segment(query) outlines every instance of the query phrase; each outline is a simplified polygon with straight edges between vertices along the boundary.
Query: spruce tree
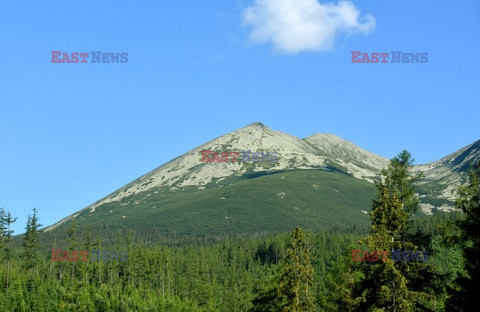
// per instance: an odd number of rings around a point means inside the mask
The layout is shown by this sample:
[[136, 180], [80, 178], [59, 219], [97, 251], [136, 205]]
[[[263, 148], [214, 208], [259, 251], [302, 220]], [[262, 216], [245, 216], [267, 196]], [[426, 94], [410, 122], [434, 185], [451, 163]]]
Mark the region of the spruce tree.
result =
[[38, 219], [37, 215], [38, 211], [35, 207], [33, 210], [33, 216], [28, 216], [26, 231], [23, 244], [24, 250], [24, 266], [28, 271], [33, 271], [34, 276], [36, 273], [36, 267], [39, 259], [38, 255], [39, 243], [38, 232], [38, 228], [42, 225], [38, 223]]
[[[408, 225], [409, 216], [415, 212], [418, 206], [418, 200], [415, 195], [414, 183], [420, 176], [412, 176], [409, 170], [413, 162], [410, 153], [405, 150], [391, 160], [387, 168], [382, 171], [382, 181], [376, 182], [377, 196], [373, 203], [373, 210], [370, 214], [372, 224], [371, 233], [362, 243], [366, 243], [370, 252], [379, 251], [408, 250], [416, 252], [419, 248], [412, 243], [405, 240], [405, 235]], [[358, 310], [365, 311], [375, 310], [390, 311], [414, 311], [420, 307], [424, 308], [424, 303], [433, 298], [430, 292], [429, 282], [433, 277], [433, 268], [423, 262], [393, 261], [389, 259], [383, 262], [379, 256], [366, 257], [369, 262], [363, 262], [362, 266], [365, 276], [360, 287], [362, 300]]]
[[0, 208], [0, 252], [3, 250], [5, 243], [6, 223], [6, 214], [4, 208]]
[[447, 303], [447, 311], [478, 311], [477, 297], [480, 293], [480, 162], [475, 165], [471, 166], [469, 176], [469, 183], [459, 188], [458, 194], [458, 198], [456, 202], [456, 207], [464, 213], [465, 219], [457, 223], [460, 233], [460, 240], [463, 251], [465, 262], [465, 274], [457, 277], [455, 288], [450, 290], [450, 297]]
[[315, 311], [315, 297], [313, 283], [313, 267], [310, 261], [310, 247], [304, 233], [300, 228], [296, 228], [292, 235], [290, 243], [287, 249], [285, 258], [281, 261], [279, 270], [273, 269], [274, 274], [269, 276], [263, 286], [255, 289], [256, 295], [252, 302], [253, 306], [250, 311], [255, 312], [311, 312]]
[[314, 302], [315, 296], [313, 292], [313, 267], [310, 261], [310, 247], [304, 233], [300, 228], [296, 228], [292, 236], [290, 245], [287, 249], [287, 253], [282, 264], [282, 274], [279, 281], [279, 289], [282, 300], [282, 311], [289, 312], [306, 312], [315, 311], [315, 306]]
[[18, 219], [16, 218], [12, 218], [12, 217], [9, 211], [3, 221], [6, 226], [6, 228], [4, 232], [4, 248], [5, 252], [6, 268], [6, 293], [8, 294], [9, 287], [10, 271], [10, 262], [12, 258], [12, 249], [10, 245], [11, 237], [14, 231], [10, 229], [12, 223], [13, 223]]

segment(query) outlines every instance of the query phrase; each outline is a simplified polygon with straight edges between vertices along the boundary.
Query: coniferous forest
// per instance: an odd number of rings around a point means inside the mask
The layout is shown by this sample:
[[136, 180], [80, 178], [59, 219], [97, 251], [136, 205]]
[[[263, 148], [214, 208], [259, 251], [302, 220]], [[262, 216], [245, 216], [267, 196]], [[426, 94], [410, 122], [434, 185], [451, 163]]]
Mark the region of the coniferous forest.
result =
[[[420, 218], [414, 218], [418, 205], [415, 189], [416, 176], [409, 171], [413, 159], [407, 151], [402, 151], [382, 172], [382, 179], [375, 182], [376, 194], [372, 201], [371, 223], [369, 228], [357, 228], [319, 231], [297, 228], [288, 233], [264, 234], [249, 237], [231, 236], [210, 240], [185, 241], [180, 238], [164, 241], [129, 231], [114, 233], [108, 238], [97, 234], [91, 229], [83, 229], [72, 223], [67, 233], [47, 234], [40, 230], [41, 214], [35, 208], [27, 223], [25, 234], [15, 237], [10, 229], [16, 218], [5, 209], [0, 209], [0, 311], [250, 311], [292, 311], [299, 312], [322, 311], [477, 311], [475, 296], [480, 294], [479, 267], [480, 250], [480, 165], [471, 164], [469, 182], [458, 189], [457, 212], [435, 214]], [[129, 258], [124, 261], [114, 257], [104, 261], [84, 261], [71, 252], [93, 250], [125, 251]]]

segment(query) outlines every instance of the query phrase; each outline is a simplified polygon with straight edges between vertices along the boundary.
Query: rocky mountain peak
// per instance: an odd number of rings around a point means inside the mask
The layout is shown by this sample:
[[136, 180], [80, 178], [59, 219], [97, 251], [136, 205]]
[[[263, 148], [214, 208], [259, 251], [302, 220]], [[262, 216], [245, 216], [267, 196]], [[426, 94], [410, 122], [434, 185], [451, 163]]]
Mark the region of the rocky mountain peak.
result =
[[[252, 173], [320, 169], [331, 171], [339, 170], [358, 179], [372, 182], [380, 176], [381, 170], [388, 165], [388, 159], [363, 149], [337, 135], [328, 133], [316, 133], [304, 139], [279, 131], [273, 130], [258, 121], [231, 132], [207, 142], [164, 164], [84, 209], [94, 212], [97, 207], [114, 202], [119, 203], [122, 199], [138, 194], [155, 195], [158, 191], [175, 192], [187, 187], [203, 190], [207, 188], [215, 188], [218, 182], [231, 177], [241, 177]], [[427, 203], [420, 208], [426, 213], [431, 212], [433, 208], [449, 210], [458, 185], [465, 182], [467, 165], [472, 161], [480, 161], [480, 140], [435, 162], [414, 167], [413, 171], [420, 171], [424, 173], [424, 178], [420, 185], [420, 199], [436, 203], [439, 199], [444, 200], [440, 208]], [[249, 150], [253, 152], [265, 151], [278, 153], [278, 162], [270, 163], [210, 162], [201, 162], [202, 150], [239, 152], [243, 150]], [[79, 212], [60, 221], [57, 225], [75, 217]]]

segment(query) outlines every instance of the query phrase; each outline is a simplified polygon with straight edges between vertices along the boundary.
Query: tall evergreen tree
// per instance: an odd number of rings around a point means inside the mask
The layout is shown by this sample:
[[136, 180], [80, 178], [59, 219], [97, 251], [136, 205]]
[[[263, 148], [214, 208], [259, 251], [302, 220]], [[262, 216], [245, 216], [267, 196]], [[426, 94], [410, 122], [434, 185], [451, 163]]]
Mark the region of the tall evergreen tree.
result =
[[12, 249], [10, 245], [11, 237], [14, 231], [10, 229], [11, 225], [17, 220], [16, 216], [14, 219], [11, 215], [9, 211], [4, 218], [3, 222], [6, 226], [6, 230], [4, 232], [4, 248], [5, 252], [6, 270], [6, 292], [7, 294], [9, 289], [10, 269], [10, 262], [12, 258]]
[[[373, 202], [373, 210], [370, 214], [372, 223], [370, 236], [363, 241], [371, 251], [377, 251], [410, 250], [415, 251], [419, 248], [412, 243], [405, 240], [405, 233], [407, 229], [409, 216], [415, 212], [418, 206], [418, 199], [416, 198], [413, 183], [421, 176], [412, 176], [409, 171], [413, 161], [409, 152], [405, 150], [391, 160], [387, 168], [382, 171], [382, 181], [374, 183], [377, 189], [377, 197]], [[386, 311], [412, 311], [419, 308], [426, 301], [433, 297], [421, 288], [426, 287], [432, 278], [433, 268], [423, 262], [385, 261], [381, 261], [378, 256], [374, 257], [378, 261], [363, 262], [362, 266], [365, 276], [361, 286], [363, 301], [358, 308], [360, 311], [382, 309]]]
[[4, 209], [5, 208], [0, 208], [0, 252], [3, 250], [5, 242], [6, 224], [6, 213]]
[[310, 312], [315, 311], [315, 297], [313, 285], [313, 267], [310, 261], [310, 247], [304, 233], [300, 228], [296, 228], [293, 233], [284, 259], [282, 260], [279, 275], [270, 276], [268, 284], [261, 288], [256, 290], [257, 294], [253, 301], [253, 306], [251, 311], [258, 312]]
[[38, 217], [37, 215], [38, 211], [35, 207], [33, 210], [33, 216], [29, 215], [26, 227], [26, 231], [23, 244], [24, 250], [24, 265], [27, 270], [33, 271], [34, 276], [36, 273], [36, 268], [39, 260], [38, 253], [39, 245], [38, 228], [42, 225], [38, 223]]
[[306, 312], [315, 311], [315, 306], [314, 302], [315, 296], [313, 293], [313, 267], [310, 260], [310, 247], [304, 233], [300, 228], [296, 228], [292, 236], [290, 245], [287, 249], [287, 253], [282, 264], [282, 274], [279, 281], [279, 286], [280, 294], [283, 299], [282, 307], [282, 311], [289, 312]]
[[459, 197], [456, 203], [456, 207], [462, 210], [466, 218], [458, 223], [458, 227], [460, 231], [460, 240], [464, 255], [465, 263], [465, 273], [456, 279], [456, 288], [450, 290], [450, 297], [447, 304], [447, 310], [452, 311], [478, 311], [477, 297], [480, 293], [480, 162], [475, 165], [471, 166], [468, 184], [459, 188]]

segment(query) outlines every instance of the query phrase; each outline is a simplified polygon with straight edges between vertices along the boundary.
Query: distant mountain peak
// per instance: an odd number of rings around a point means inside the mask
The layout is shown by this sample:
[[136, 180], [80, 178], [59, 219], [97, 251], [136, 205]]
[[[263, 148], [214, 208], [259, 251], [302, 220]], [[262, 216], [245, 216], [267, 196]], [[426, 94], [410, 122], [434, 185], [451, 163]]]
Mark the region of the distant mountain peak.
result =
[[250, 124], [246, 127], [259, 127], [263, 128], [266, 127], [263, 123], [259, 122], [254, 122]]

